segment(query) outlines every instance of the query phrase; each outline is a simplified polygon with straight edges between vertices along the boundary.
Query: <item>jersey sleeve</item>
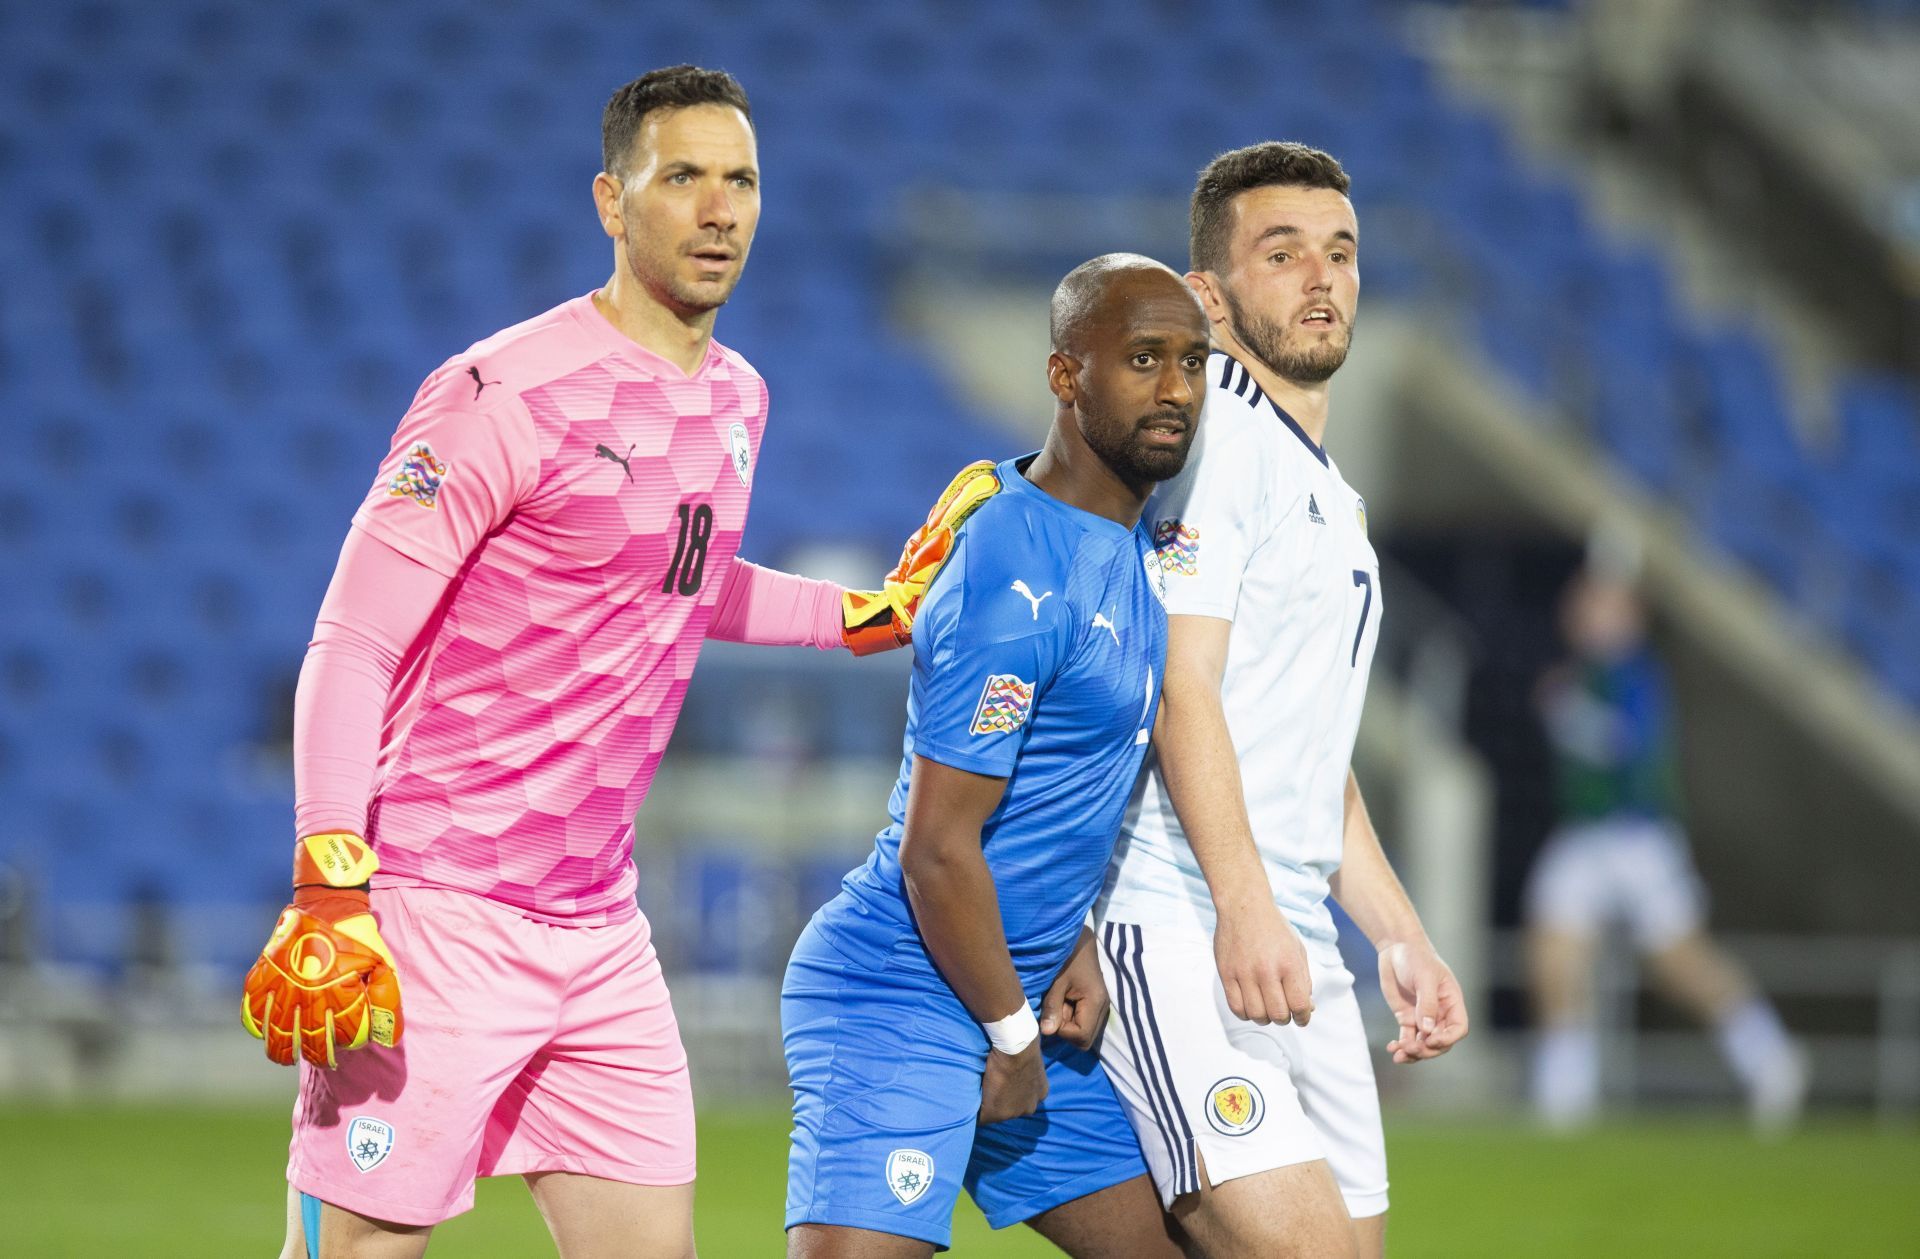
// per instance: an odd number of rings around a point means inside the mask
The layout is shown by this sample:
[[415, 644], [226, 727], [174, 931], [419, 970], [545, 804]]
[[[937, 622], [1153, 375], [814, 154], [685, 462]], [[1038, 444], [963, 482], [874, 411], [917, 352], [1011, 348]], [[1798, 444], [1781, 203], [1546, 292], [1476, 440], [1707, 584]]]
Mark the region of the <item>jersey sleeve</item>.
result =
[[293, 733], [296, 835], [303, 836], [339, 830], [363, 835], [376, 772], [382, 728], [393, 683], [407, 653], [445, 592], [449, 579], [431, 572], [362, 531], [349, 532], [323, 603], [296, 687]]
[[844, 648], [842, 599], [846, 589], [835, 584], [757, 566], [736, 556], [731, 562], [720, 599], [705, 633], [708, 639], [763, 645], [811, 646], [824, 651]]
[[915, 624], [912, 688], [916, 718], [913, 752], [947, 766], [991, 776], [1010, 778], [1027, 737], [1035, 707], [1045, 701], [1046, 688], [1071, 655], [1072, 621], [1064, 606], [1064, 580], [1040, 581], [1041, 565], [1033, 564], [1034, 582], [1010, 575], [1006, 565], [984, 561], [969, 533], [962, 533], [956, 552], [929, 591]]
[[1243, 576], [1265, 533], [1269, 460], [1248, 417], [1222, 408], [1210, 408], [1186, 468], [1154, 495], [1147, 509], [1155, 549], [1166, 584], [1166, 611], [1172, 615], [1204, 615], [1234, 620]]
[[403, 418], [373, 484], [354, 517], [355, 525], [409, 558], [442, 575], [454, 577], [483, 538], [500, 525], [537, 483], [539, 458], [531, 421], [517, 400], [503, 400], [484, 411], [475, 410], [464, 397], [459, 369], [451, 364], [430, 377]]

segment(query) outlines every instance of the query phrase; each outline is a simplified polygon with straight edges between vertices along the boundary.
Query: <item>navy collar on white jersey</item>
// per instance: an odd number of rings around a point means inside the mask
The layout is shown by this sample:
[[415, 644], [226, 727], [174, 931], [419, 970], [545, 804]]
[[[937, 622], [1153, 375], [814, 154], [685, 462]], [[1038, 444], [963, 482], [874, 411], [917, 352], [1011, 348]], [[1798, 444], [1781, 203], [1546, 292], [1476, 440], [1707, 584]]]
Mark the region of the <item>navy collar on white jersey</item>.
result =
[[1328, 457], [1322, 447], [1312, 439], [1294, 419], [1271, 398], [1266, 396], [1245, 365], [1226, 351], [1216, 348], [1211, 352], [1224, 360], [1218, 379], [1218, 385], [1227, 389], [1256, 409], [1263, 400], [1273, 412], [1299, 439], [1323, 466], [1330, 466]]

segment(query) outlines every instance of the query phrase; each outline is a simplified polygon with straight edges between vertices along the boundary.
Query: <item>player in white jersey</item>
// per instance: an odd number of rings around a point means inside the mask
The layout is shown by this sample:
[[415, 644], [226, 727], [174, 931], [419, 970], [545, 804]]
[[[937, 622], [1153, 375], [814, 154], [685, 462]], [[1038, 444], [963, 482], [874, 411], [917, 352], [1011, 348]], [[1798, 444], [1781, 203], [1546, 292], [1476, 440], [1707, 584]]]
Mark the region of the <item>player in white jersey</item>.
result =
[[1358, 229], [1344, 171], [1329, 155], [1292, 143], [1266, 143], [1220, 155], [1201, 174], [1192, 200], [1191, 283], [1208, 311], [1214, 344], [1204, 420], [1186, 471], [1162, 487], [1147, 508], [1166, 579], [1170, 634], [1160, 722], [1095, 916], [1115, 1015], [1101, 1053], [1132, 1119], [1163, 1201], [1201, 1256], [1378, 1256], [1383, 1254], [1387, 1181], [1378, 1099], [1351, 976], [1341, 962], [1326, 898], [1334, 896], [1379, 949], [1381, 986], [1401, 1028], [1389, 1049], [1397, 1063], [1443, 1054], [1468, 1030], [1463, 998], [1383, 855], [1349, 765], [1382, 610], [1378, 561], [1367, 538], [1365, 506], [1324, 450], [1329, 380], [1347, 355], [1358, 292]]

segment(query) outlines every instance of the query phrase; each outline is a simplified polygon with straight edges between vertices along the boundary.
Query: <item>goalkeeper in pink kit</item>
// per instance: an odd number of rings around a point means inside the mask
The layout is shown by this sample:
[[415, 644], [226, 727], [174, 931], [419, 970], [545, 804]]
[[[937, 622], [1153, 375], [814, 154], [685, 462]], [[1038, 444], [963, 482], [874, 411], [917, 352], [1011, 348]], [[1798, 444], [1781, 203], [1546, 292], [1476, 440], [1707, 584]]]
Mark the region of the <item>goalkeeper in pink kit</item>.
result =
[[619, 90], [606, 109], [596, 204], [617, 259], [608, 285], [476, 344], [432, 373], [414, 399], [345, 542], [301, 675], [296, 704], [297, 835], [293, 900], [248, 979], [242, 1019], [278, 1062], [305, 1057], [294, 1116], [286, 1255], [403, 1256], [423, 1253], [434, 1224], [471, 1207], [475, 1176], [525, 1175], [563, 1255], [692, 1256], [693, 1113], [685, 1052], [636, 891], [632, 820], [664, 753], [704, 639], [867, 649], [900, 644], [910, 629], [916, 563], [936, 567], [963, 499], [945, 495], [882, 593], [868, 594], [755, 567], [737, 557], [768, 409], [768, 388], [746, 361], [710, 338], [716, 314], [740, 276], [760, 213], [757, 153], [746, 95], [729, 75], [685, 66], [653, 72]]

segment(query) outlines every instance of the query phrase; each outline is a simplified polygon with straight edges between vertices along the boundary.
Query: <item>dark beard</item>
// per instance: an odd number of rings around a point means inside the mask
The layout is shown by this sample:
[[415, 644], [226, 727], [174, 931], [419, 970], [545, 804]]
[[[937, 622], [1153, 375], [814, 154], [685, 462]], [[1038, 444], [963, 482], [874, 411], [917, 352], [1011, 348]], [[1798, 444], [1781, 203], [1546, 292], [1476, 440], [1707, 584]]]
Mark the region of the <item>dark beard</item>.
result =
[[1176, 476], [1185, 466], [1195, 433], [1190, 416], [1180, 416], [1188, 424], [1183, 445], [1170, 448], [1149, 447], [1140, 442], [1139, 426], [1160, 417], [1143, 417], [1138, 421], [1119, 420], [1107, 413], [1090, 412], [1083, 399], [1080, 410], [1088, 422], [1082, 425], [1082, 434], [1091, 449], [1124, 484], [1143, 489]]
[[1350, 348], [1353, 324], [1349, 322], [1349, 334], [1344, 342], [1316, 345], [1296, 354], [1286, 347], [1287, 328], [1263, 316], [1251, 315], [1243, 309], [1231, 292], [1223, 286], [1222, 293], [1230, 312], [1230, 324], [1236, 339], [1270, 369], [1283, 379], [1299, 384], [1319, 384], [1329, 379], [1343, 364]]

